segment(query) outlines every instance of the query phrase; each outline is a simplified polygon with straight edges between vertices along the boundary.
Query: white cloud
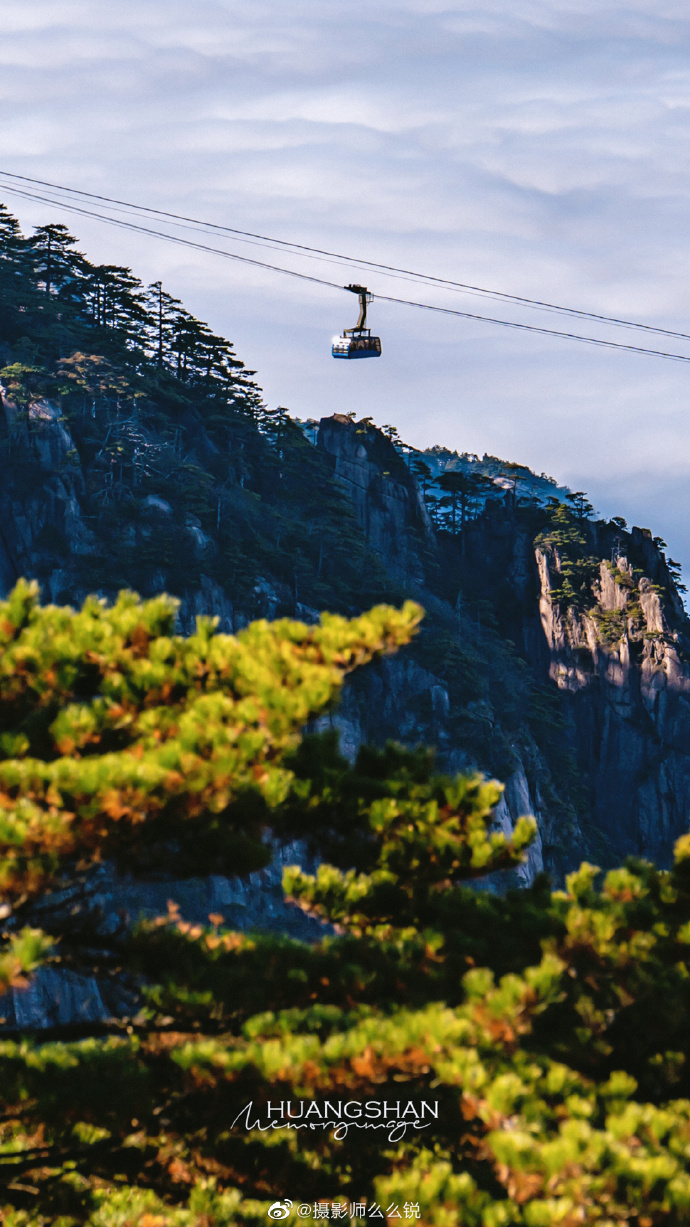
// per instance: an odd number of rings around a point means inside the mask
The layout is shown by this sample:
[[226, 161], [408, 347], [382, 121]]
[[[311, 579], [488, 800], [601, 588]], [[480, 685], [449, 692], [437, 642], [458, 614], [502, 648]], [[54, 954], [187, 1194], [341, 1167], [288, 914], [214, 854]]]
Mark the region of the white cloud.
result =
[[[690, 15], [684, 0], [477, 0], [321, 0], [116, 0], [5, 0], [0, 48], [0, 161], [4, 168], [369, 258], [683, 330], [687, 308], [690, 139]], [[67, 219], [92, 258], [131, 265], [150, 281], [161, 275], [173, 291], [237, 343], [238, 353], [258, 369], [270, 400], [288, 404], [303, 417], [350, 406], [397, 424], [411, 440], [507, 454], [602, 494], [608, 481], [626, 502], [624, 514], [682, 542], [673, 547], [690, 564], [687, 497], [679, 483], [672, 501], [663, 495], [664, 474], [675, 483], [690, 462], [687, 368], [375, 303], [374, 316], [384, 338], [384, 357], [358, 371], [329, 360], [328, 337], [352, 314], [349, 298], [79, 219]], [[593, 328], [467, 296], [426, 290], [428, 300], [486, 314], [587, 331]], [[27, 227], [58, 216], [57, 208], [17, 201], [16, 210]], [[371, 275], [373, 289], [418, 298], [410, 286]], [[655, 348], [681, 344], [649, 338]]]

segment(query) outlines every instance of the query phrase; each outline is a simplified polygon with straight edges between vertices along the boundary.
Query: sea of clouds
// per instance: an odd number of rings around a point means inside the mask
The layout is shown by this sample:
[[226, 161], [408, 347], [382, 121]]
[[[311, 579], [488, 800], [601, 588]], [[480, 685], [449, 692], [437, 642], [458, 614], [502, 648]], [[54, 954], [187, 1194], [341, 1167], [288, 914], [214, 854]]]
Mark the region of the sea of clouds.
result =
[[[681, 2], [588, 0], [350, 0], [145, 0], [4, 0], [0, 41], [0, 168], [449, 278], [690, 333], [690, 124], [690, 11]], [[620, 513], [666, 537], [672, 554], [689, 565], [690, 365], [618, 352], [379, 302], [371, 310], [385, 350], [379, 362], [333, 363], [329, 337], [356, 319], [351, 296], [114, 229], [0, 192], [27, 227], [50, 220], [67, 220], [92, 259], [131, 266], [146, 280], [157, 280], [236, 344], [239, 355], [257, 372], [268, 399], [305, 418], [350, 409], [396, 427], [413, 445], [443, 444], [529, 464], [589, 493], [601, 513]], [[366, 275], [372, 291], [690, 355], [690, 342], [623, 331], [372, 274]], [[289, 266], [341, 283], [361, 276], [328, 263], [290, 257]], [[261, 259], [258, 248], [233, 247]]]

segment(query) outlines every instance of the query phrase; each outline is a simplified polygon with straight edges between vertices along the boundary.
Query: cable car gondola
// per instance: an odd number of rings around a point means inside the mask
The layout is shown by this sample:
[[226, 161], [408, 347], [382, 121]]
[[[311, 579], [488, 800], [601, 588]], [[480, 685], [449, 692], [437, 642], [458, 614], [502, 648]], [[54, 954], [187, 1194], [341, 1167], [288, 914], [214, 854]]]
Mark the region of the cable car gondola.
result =
[[374, 298], [365, 287], [357, 285], [347, 285], [346, 289], [359, 295], [360, 312], [357, 324], [351, 329], [344, 330], [343, 334], [334, 338], [332, 344], [332, 357], [342, 359], [354, 359], [376, 357], [381, 356], [381, 342], [379, 337], [372, 336], [369, 329], [365, 328], [366, 320], [367, 306]]

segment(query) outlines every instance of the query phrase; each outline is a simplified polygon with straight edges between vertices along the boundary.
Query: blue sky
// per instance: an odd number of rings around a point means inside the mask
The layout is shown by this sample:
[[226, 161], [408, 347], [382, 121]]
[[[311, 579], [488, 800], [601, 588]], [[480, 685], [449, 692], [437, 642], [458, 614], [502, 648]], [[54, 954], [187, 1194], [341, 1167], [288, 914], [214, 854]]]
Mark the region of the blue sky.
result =
[[[690, 10], [681, 2], [586, 0], [349, 0], [107, 0], [4, 0], [0, 41], [0, 167], [386, 263], [690, 332]], [[301, 418], [350, 410], [396, 426], [408, 442], [498, 454], [588, 491], [601, 513], [619, 513], [667, 538], [671, 553], [690, 567], [690, 366], [617, 353], [379, 303], [371, 311], [385, 351], [378, 362], [333, 363], [329, 337], [355, 321], [351, 297], [65, 216], [91, 259], [130, 265], [145, 280], [163, 279], [166, 288], [235, 343], [239, 355], [257, 374], [270, 404], [285, 404]], [[425, 290], [428, 302], [558, 327], [555, 317], [498, 306], [465, 294]], [[57, 218], [59, 210], [4, 195], [26, 227]], [[418, 298], [405, 283], [371, 275], [372, 290]], [[601, 328], [596, 335], [635, 342], [636, 337]], [[319, 265], [317, 275], [344, 279], [331, 265]]]

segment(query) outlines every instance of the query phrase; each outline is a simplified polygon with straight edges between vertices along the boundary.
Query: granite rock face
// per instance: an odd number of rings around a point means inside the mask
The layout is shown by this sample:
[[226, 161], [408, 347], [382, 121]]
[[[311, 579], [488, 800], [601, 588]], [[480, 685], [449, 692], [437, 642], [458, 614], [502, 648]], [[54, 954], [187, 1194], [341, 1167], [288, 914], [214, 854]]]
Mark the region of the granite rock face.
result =
[[[600, 558], [593, 611], [563, 610], [551, 595], [560, 578], [561, 561], [558, 551], [544, 552], [506, 500], [469, 526], [466, 547], [468, 568], [500, 577], [508, 611], [507, 632], [538, 682], [555, 684], [560, 693], [562, 710], [572, 729], [573, 743], [592, 828], [596, 830], [607, 859], [614, 862], [635, 853], [668, 865], [674, 841], [687, 830], [690, 820], [690, 644], [687, 618], [660, 547], [646, 530], [636, 528], [626, 535], [634, 561], [620, 552], [620, 536], [593, 524], [591, 548]], [[387, 460], [380, 436], [373, 447], [349, 419], [336, 416], [322, 421], [318, 444], [332, 455], [335, 475], [350, 493], [361, 523], [384, 560], [394, 557], [399, 570], [418, 577], [423, 566], [409, 555], [433, 547], [433, 531], [426, 516], [420, 515], [416, 482], [404, 467], [383, 476]], [[435, 698], [436, 726], [428, 730], [450, 769], [485, 768], [453, 744], [444, 720], [449, 700], [437, 678], [422, 678], [401, 658], [372, 671], [370, 709], [376, 717], [363, 729], [351, 715], [347, 698], [336, 718], [347, 746], [375, 736], [378, 721], [389, 736], [396, 718], [401, 739], [414, 740], [414, 731], [404, 726], [405, 699], [424, 689]], [[503, 824], [526, 812], [536, 814], [546, 847], [559, 840], [548, 806], [520, 767], [509, 776], [500, 810]], [[542, 849], [536, 845], [522, 877], [529, 882], [542, 864]], [[585, 838], [575, 854], [587, 853]], [[577, 844], [577, 828], [568, 837]]]
[[[430, 563], [438, 565], [435, 533], [418, 484], [391, 443], [378, 431], [359, 428], [350, 418], [337, 414], [320, 422], [318, 445], [331, 457], [334, 475], [351, 497], [359, 520], [370, 543], [394, 575], [405, 582], [405, 589], [447, 622], [451, 635], [462, 641], [462, 628], [453, 610], [439, 608], [440, 602], [427, 586], [425, 573]], [[440, 768], [449, 772], [487, 770], [487, 763], [479, 760], [454, 733], [449, 692], [442, 680], [403, 654], [369, 668], [348, 687], [337, 712], [325, 720], [338, 730], [342, 750], [352, 759], [360, 745], [391, 739], [436, 746]], [[520, 815], [535, 815], [541, 830], [524, 864], [512, 875], [502, 875], [502, 885], [529, 885], [544, 867], [541, 828], [553, 822], [536, 780], [538, 773], [526, 771], [523, 746], [513, 744], [513, 768], [505, 781], [504, 793], [496, 812], [495, 826], [509, 835]], [[529, 553], [514, 565], [516, 583], [532, 577], [535, 555]], [[486, 720], [496, 720], [490, 704], [486, 704]]]
[[[587, 830], [595, 830], [611, 863], [635, 852], [667, 864], [675, 838], [687, 829], [690, 812], [690, 650], [686, 616], [658, 545], [641, 529], [626, 535], [626, 555], [606, 528], [590, 525], [590, 550], [600, 559], [595, 588], [596, 608], [564, 611], [554, 598], [563, 565], [557, 549], [535, 547], [533, 527], [510, 503], [510, 492], [499, 491], [465, 532], [459, 569], [488, 600], [469, 602], [463, 589], [446, 599], [429, 577], [443, 572], [459, 546], [435, 532], [419, 487], [403, 457], [380, 431], [339, 414], [322, 419], [316, 444], [353, 506], [359, 525], [399, 593], [422, 601], [449, 651], [487, 659], [504, 641], [510, 645], [512, 667], [554, 694], [584, 801], [577, 812], [566, 796], [569, 786], [519, 713], [508, 719], [497, 697], [502, 667], [484, 695], [465, 697], [460, 719], [457, 694], [437, 669], [408, 651], [369, 667], [347, 684], [340, 706], [318, 725], [337, 729], [343, 753], [352, 760], [363, 742], [382, 743], [388, 738], [437, 746], [440, 769], [490, 772], [505, 781], [504, 794], [496, 812], [496, 826], [508, 834], [521, 814], [535, 814], [540, 832], [523, 867], [502, 878], [503, 885], [528, 885], [544, 867], [557, 876], [591, 852]], [[88, 591], [89, 556], [93, 545], [83, 473], [67, 426], [56, 405], [38, 401], [24, 418], [3, 398], [6, 445], [0, 456], [0, 596], [20, 577], [40, 573], [46, 599], [77, 604]], [[317, 924], [284, 903], [279, 883], [284, 863], [305, 862], [304, 848], [278, 848], [271, 868], [244, 880], [134, 881], [120, 879], [105, 865], [87, 882], [85, 907], [97, 939], [143, 915], [158, 915], [172, 898], [186, 918], [202, 921], [218, 911], [236, 928], [280, 929], [308, 939]], [[50, 1028], [103, 1019], [132, 1009], [137, 986], [47, 966], [24, 988], [0, 1002], [5, 1029]], [[175, 518], [181, 546], [210, 570], [180, 595], [179, 630], [189, 634], [198, 615], [215, 616], [222, 631], [238, 631], [248, 615], [213, 576], [214, 538], [192, 514]], [[311, 623], [319, 611], [301, 603], [282, 578], [265, 573], [254, 584], [251, 615], [271, 618], [289, 613]], [[126, 528], [144, 548], [159, 521], [169, 523], [177, 514], [168, 500], [153, 494], [143, 499], [139, 519]], [[53, 549], [56, 535], [62, 543], [60, 562], [45, 575], [46, 540]], [[28, 477], [20, 493], [7, 474], [28, 458]], [[165, 567], [152, 559], [151, 590], [165, 586]], [[491, 604], [502, 611], [499, 632], [481, 614]], [[488, 751], [500, 741], [501, 766]]]
[[[533, 534], [512, 514], [506, 495], [466, 530], [467, 565], [473, 572], [500, 575], [511, 612], [507, 633], [536, 679], [556, 684], [573, 724], [579, 768], [590, 795], [591, 821], [608, 839], [613, 857], [637, 852], [667, 861], [674, 838], [686, 828], [690, 809], [690, 672], [678, 630], [685, 622], [684, 611], [654, 540], [640, 529], [630, 535], [641, 576], [632, 584], [633, 562], [621, 554], [601, 564], [597, 591], [599, 611], [621, 615], [625, 631], [616, 642], [602, 635], [601, 624], [586, 613], [564, 613], [552, 599], [553, 581], [558, 579], [559, 558], [534, 547]], [[20, 575], [35, 575], [47, 539], [59, 535], [65, 545], [61, 563], [41, 580], [47, 599], [77, 603], [89, 590], [83, 579], [94, 540], [84, 500], [85, 480], [69, 429], [56, 405], [40, 400], [24, 416], [4, 396], [0, 403], [9, 442], [0, 458], [0, 593], [8, 590]], [[418, 483], [390, 440], [370, 425], [336, 414], [320, 422], [317, 446], [329, 462], [335, 479], [351, 500], [362, 530], [402, 593], [413, 595], [444, 619], [460, 642], [466, 630], [428, 587], [429, 566], [440, 565], [437, 540]], [[438, 746], [442, 764], [450, 770], [487, 768], [452, 730], [451, 698], [443, 681], [404, 654], [371, 669], [347, 689], [340, 711], [331, 718], [340, 730], [344, 750], [352, 756], [361, 741], [396, 737], [407, 742], [426, 741]], [[199, 614], [215, 616], [222, 631], [238, 630], [247, 619], [218, 581], [202, 571], [198, 584], [180, 594], [179, 630], [189, 634]], [[280, 580], [268, 574], [255, 583], [252, 615], [270, 618], [289, 612], [310, 622], [319, 614], [295, 601]], [[542, 816], [544, 844], [550, 846], [548, 807], [517, 744], [513, 775], [523, 773], [522, 792], [506, 787], [505, 805], [514, 820], [525, 809]], [[194, 515], [185, 516], [179, 530], [195, 552], [213, 554], [214, 542]], [[173, 516], [169, 501], [149, 494], [141, 522], [130, 529], [146, 538], [147, 524]], [[30, 487], [19, 498], [1, 474], [29, 455], [32, 468]], [[634, 595], [638, 622], [625, 622]], [[608, 542], [600, 541], [597, 552], [607, 552]], [[199, 434], [200, 455], [207, 443]]]
[[[67, 552], [75, 556], [88, 554], [94, 538], [80, 508], [85, 484], [70, 434], [61, 418], [59, 408], [47, 401], [38, 401], [23, 415], [3, 394], [0, 388], [0, 419], [4, 419], [3, 451], [0, 455], [0, 587], [3, 593], [9, 590], [20, 576], [32, 576], [42, 553], [42, 544], [48, 535], [61, 538]], [[63, 569], [58, 567], [49, 577], [46, 589], [50, 600], [62, 591]], [[16, 483], [6, 480], [10, 472], [15, 476], [23, 467], [26, 471], [26, 479], [19, 494]]]
[[[576, 727], [578, 754], [588, 772], [593, 823], [605, 835], [616, 859], [634, 853], [667, 865], [674, 841], [687, 830], [690, 813], [690, 664], [682, 635], [674, 626], [677, 611], [665, 608], [651, 578], [642, 575], [634, 586], [632, 565], [623, 554], [601, 562], [596, 616], [571, 611], [564, 617], [555, 611], [550, 596], [550, 574], [547, 560], [536, 550], [541, 583], [540, 616], [549, 655], [549, 676], [564, 693]], [[602, 639], [601, 623], [607, 614], [614, 614], [613, 633]]]
[[336, 414], [321, 421], [318, 436], [318, 446], [331, 458], [334, 476], [347, 492], [353, 503], [360, 525], [364, 530], [370, 544], [382, 558], [391, 576], [408, 586], [423, 582], [424, 574], [419, 558], [420, 544], [433, 545], [433, 528], [419, 487], [393, 446], [380, 431], [356, 423], [348, 416]]
[[604, 527], [592, 525], [590, 547], [599, 560], [593, 590], [596, 604], [587, 610], [563, 609], [552, 596], [561, 579], [562, 561], [557, 550], [546, 552], [533, 544], [530, 534], [505, 511], [472, 526], [469, 545], [470, 563], [500, 572], [512, 596], [509, 633], [536, 678], [558, 687], [562, 710], [572, 729], [573, 748], [586, 797], [590, 824], [601, 839], [606, 860], [616, 864], [628, 855], [641, 855], [666, 866], [671, 860], [673, 844], [690, 824], [690, 642], [687, 617], [663, 555], [647, 531], [635, 527], [628, 536], [629, 557], [619, 551], [620, 542]]
[[[0, 995], [0, 1032], [15, 1034], [25, 1029], [51, 1031], [57, 1028], [74, 1028], [136, 1013], [140, 999], [138, 983], [125, 983], [115, 966], [109, 973], [108, 964], [115, 962], [110, 941], [140, 921], [165, 915], [171, 902], [178, 908], [181, 917], [205, 925], [210, 915], [221, 915], [225, 924], [238, 931], [275, 930], [306, 941], [321, 935], [325, 927], [285, 901], [281, 883], [284, 866], [297, 863], [310, 873], [315, 866], [299, 842], [275, 847], [272, 863], [266, 869], [241, 878], [228, 879], [217, 875], [180, 880], [164, 877], [142, 880], [118, 875], [110, 864], [101, 865], [69, 889], [46, 896], [32, 909], [30, 921], [48, 932], [68, 930], [61, 950], [74, 966], [41, 966], [27, 984]], [[101, 951], [97, 976], [78, 964], [85, 946], [89, 952]], [[70, 933], [78, 935], [75, 949], [71, 949]]]

